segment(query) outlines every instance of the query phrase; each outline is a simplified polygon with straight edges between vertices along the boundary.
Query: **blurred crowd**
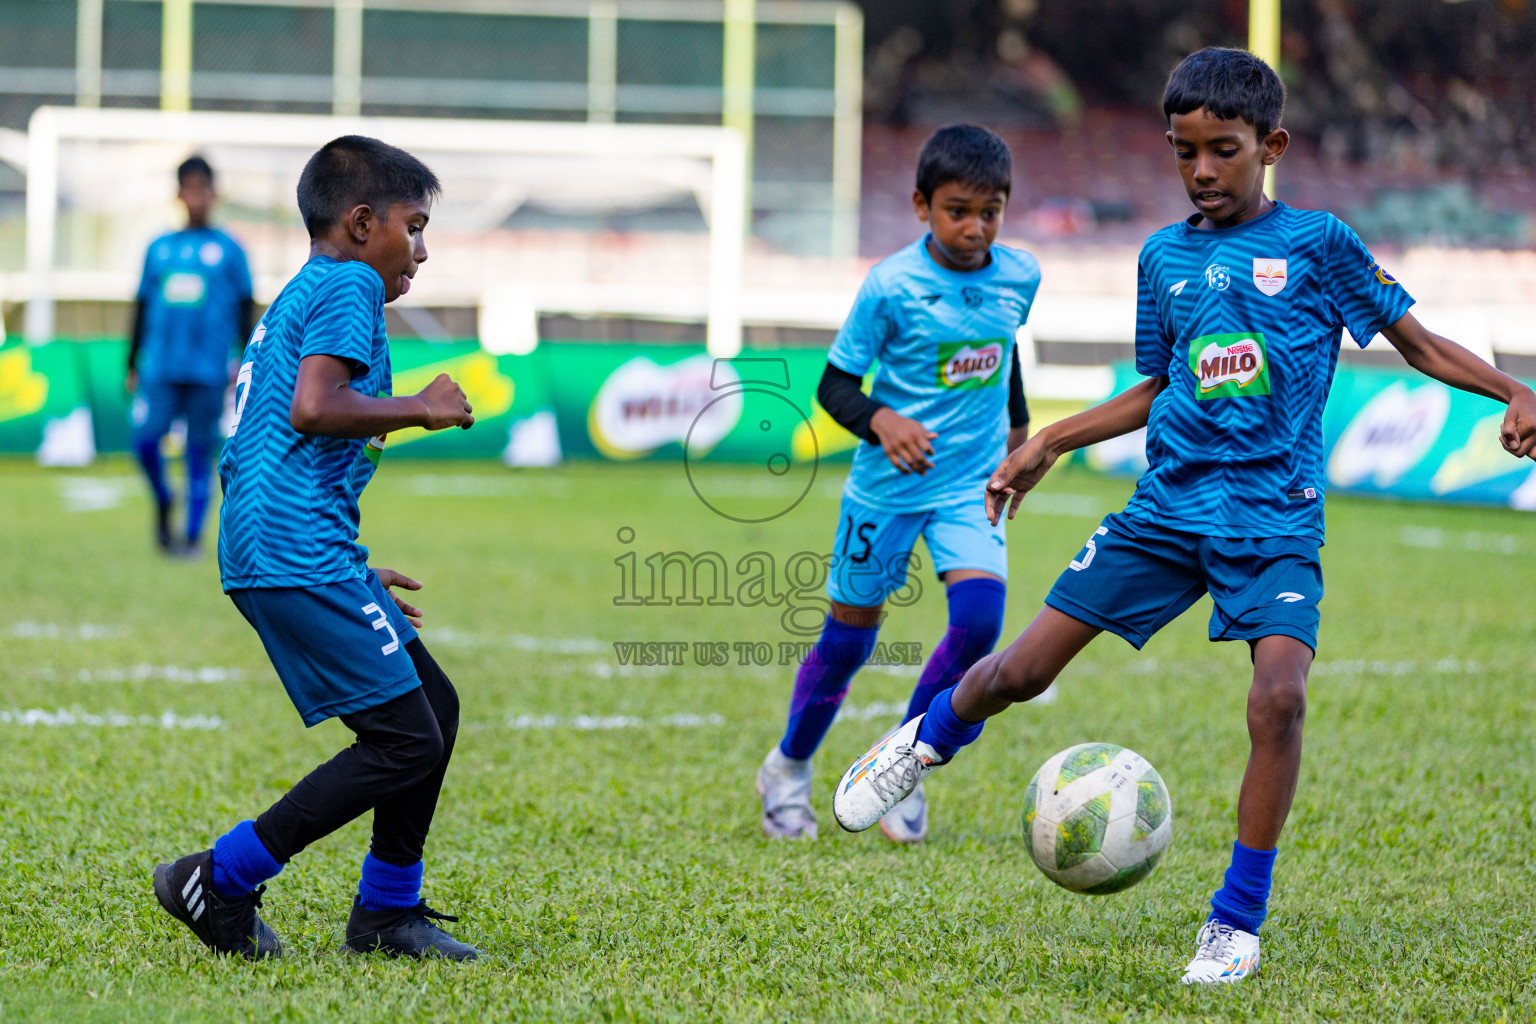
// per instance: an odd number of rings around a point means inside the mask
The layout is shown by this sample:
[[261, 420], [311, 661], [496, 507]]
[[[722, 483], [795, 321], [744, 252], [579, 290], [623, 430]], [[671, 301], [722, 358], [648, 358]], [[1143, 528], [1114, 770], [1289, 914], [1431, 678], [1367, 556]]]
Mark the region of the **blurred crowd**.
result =
[[[1439, 233], [1481, 244], [1511, 244], [1527, 240], [1521, 217], [1536, 213], [1536, 176], [1526, 169], [1536, 160], [1536, 3], [1531, 0], [1284, 0], [1281, 70], [1290, 92], [1285, 124], [1297, 142], [1290, 164], [1303, 179], [1364, 164], [1380, 190], [1434, 188]], [[1139, 125], [1139, 115], [1156, 112], [1166, 74], [1183, 55], [1204, 45], [1245, 45], [1249, 0], [865, 0], [868, 46], [866, 104], [875, 145], [882, 131], [970, 119], [1029, 136], [1052, 132], [1069, 148], [1082, 127], [1113, 111]], [[1382, 193], [1358, 210], [1387, 236], [1397, 229], [1400, 200]]]

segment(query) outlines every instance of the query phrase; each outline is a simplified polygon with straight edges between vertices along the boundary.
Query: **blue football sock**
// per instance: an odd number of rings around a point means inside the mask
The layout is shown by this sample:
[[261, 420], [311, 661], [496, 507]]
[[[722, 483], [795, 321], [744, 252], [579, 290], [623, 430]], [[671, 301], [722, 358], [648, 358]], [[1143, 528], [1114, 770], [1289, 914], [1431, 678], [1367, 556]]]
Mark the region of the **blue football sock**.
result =
[[861, 628], [840, 622], [828, 615], [820, 638], [797, 672], [786, 731], [780, 745], [782, 755], [795, 759], [808, 758], [814, 753], [834, 719], [846, 695], [850, 679], [873, 651], [879, 627]]
[[954, 690], [952, 686], [935, 697], [918, 729], [917, 739], [932, 746], [941, 758], [946, 760], [951, 757], [961, 748], [975, 741], [981, 735], [985, 721], [971, 723], [959, 718], [954, 712], [951, 701]]
[[285, 866], [273, 857], [259, 837], [251, 820], [244, 820], [215, 841], [213, 852], [213, 888], [222, 895], [232, 897], [242, 896], [278, 874]]
[[164, 465], [160, 452], [160, 439], [144, 440], [138, 442], [135, 447], [139, 460], [150, 483], [157, 505], [162, 509], [167, 508], [172, 502], [171, 494], [165, 479]]
[[359, 886], [359, 899], [366, 910], [401, 909], [415, 907], [420, 901], [420, 889], [424, 871], [423, 862], [403, 867], [379, 860], [370, 853], [364, 858]]
[[957, 582], [947, 590], [949, 616], [947, 632], [928, 660], [911, 696], [904, 721], [908, 721], [926, 712], [935, 696], [958, 683], [966, 671], [994, 648], [1001, 633], [1005, 605], [1006, 587], [1002, 581], [989, 578], [972, 578]]
[[199, 541], [204, 518], [210, 501], [213, 453], [202, 446], [189, 444], [186, 455], [188, 476], [187, 485], [188, 503], [186, 517], [187, 542], [194, 545]]
[[1210, 919], [1252, 933], [1257, 934], [1267, 914], [1267, 900], [1271, 889], [1273, 868], [1278, 850], [1258, 851], [1234, 842], [1232, 861], [1225, 875], [1224, 884], [1212, 897]]

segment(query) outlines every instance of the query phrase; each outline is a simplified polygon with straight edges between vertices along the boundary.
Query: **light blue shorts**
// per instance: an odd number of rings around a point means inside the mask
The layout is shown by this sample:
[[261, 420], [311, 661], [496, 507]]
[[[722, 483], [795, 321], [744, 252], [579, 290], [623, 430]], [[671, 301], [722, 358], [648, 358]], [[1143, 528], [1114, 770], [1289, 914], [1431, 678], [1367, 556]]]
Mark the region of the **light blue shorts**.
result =
[[1007, 580], [1006, 534], [1002, 521], [995, 527], [989, 524], [981, 498], [944, 508], [899, 514], [871, 508], [843, 496], [827, 587], [828, 596], [834, 601], [854, 607], [870, 607], [881, 604], [895, 592], [907, 586], [908, 569], [922, 570], [922, 559], [913, 550], [920, 535], [926, 543], [935, 574], [962, 569], [980, 570]]

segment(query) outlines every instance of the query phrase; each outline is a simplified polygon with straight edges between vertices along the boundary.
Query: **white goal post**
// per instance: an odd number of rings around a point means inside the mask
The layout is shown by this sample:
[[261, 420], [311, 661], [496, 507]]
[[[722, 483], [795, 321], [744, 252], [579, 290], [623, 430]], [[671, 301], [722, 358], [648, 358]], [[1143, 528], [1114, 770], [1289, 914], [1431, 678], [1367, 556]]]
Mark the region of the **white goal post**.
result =
[[[286, 202], [289, 220], [272, 233], [292, 235], [297, 216], [293, 196], [299, 171], [313, 150], [345, 133], [377, 137], [419, 155], [443, 179], [444, 199], [433, 213], [439, 268], [423, 280], [435, 304], [476, 306], [481, 319], [487, 345], [515, 352], [533, 344], [520, 325], [536, 313], [610, 314], [705, 320], [708, 349], [719, 357], [740, 351], [748, 176], [745, 142], [736, 129], [712, 126], [365, 117], [41, 107], [30, 118], [27, 155], [25, 335], [37, 344], [54, 336], [56, 300], [119, 300], [131, 297], [138, 267], [125, 257], [130, 242], [116, 237], [110, 258], [79, 255], [102, 250], [102, 223], [131, 218], [152, 200], [163, 221], [176, 162], [195, 151], [210, 155], [227, 205], [278, 209]], [[522, 280], [517, 269], [539, 260], [505, 231], [507, 218], [522, 205], [543, 197], [574, 211], [633, 210], [681, 196], [696, 200], [707, 227], [707, 241], [697, 234], [660, 235], [625, 265], [611, 259], [595, 274]], [[685, 249], [692, 261], [683, 272], [657, 268], [656, 252]], [[225, 186], [242, 174], [258, 180], [254, 199]], [[68, 203], [77, 230], [61, 232], [61, 200]], [[130, 239], [140, 256], [149, 236], [136, 222]], [[275, 245], [291, 263], [293, 239], [278, 238]], [[269, 269], [289, 276], [299, 264]]]

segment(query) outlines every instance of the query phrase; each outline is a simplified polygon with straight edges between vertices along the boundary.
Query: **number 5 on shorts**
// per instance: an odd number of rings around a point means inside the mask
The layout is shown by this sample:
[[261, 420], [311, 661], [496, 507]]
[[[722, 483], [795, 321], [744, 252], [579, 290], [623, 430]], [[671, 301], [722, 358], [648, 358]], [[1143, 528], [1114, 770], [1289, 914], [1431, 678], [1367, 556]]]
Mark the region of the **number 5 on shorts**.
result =
[[1096, 544], [1094, 538], [1103, 535], [1107, 535], [1107, 528], [1101, 525], [1085, 543], [1086, 554], [1080, 559], [1075, 559], [1069, 563], [1069, 568], [1074, 571], [1082, 571], [1090, 566], [1096, 554]]
[[372, 615], [377, 614], [377, 618], [370, 621], [374, 630], [387, 630], [391, 638], [391, 642], [381, 647], [381, 654], [388, 656], [398, 650], [400, 646], [396, 631], [388, 619], [386, 614], [377, 603], [371, 603], [362, 607], [361, 611], [366, 615]]

